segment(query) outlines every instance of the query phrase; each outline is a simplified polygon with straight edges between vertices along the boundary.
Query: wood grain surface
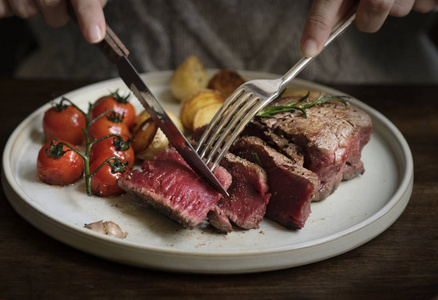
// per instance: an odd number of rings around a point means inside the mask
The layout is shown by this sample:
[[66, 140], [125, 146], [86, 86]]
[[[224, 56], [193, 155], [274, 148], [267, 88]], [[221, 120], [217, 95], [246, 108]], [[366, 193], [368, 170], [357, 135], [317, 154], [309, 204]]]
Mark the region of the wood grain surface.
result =
[[[167, 273], [117, 264], [82, 252], [52, 239], [36, 229], [19, 216], [10, 205], [2, 189], [0, 196], [0, 299], [217, 299], [437, 299], [438, 291], [438, 86], [380, 86], [338, 85], [332, 87], [350, 94], [381, 112], [397, 126], [408, 141], [414, 156], [415, 182], [412, 197], [404, 213], [388, 230], [362, 246], [342, 255], [317, 263], [289, 269], [262, 273], [238, 275], [202, 275]], [[21, 80], [0, 79], [1, 127], [1, 146], [2, 152], [9, 136], [17, 125], [32, 112], [55, 97], [93, 82], [85, 81]]]

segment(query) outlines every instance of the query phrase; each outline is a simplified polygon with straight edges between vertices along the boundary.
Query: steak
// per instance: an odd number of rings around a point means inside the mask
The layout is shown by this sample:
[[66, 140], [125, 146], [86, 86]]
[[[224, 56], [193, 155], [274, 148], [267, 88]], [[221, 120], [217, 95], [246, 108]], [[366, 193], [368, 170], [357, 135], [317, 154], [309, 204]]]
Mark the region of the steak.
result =
[[304, 164], [304, 158], [303, 151], [301, 147], [291, 142], [283, 136], [279, 136], [271, 130], [267, 126], [260, 122], [255, 121], [250, 123], [244, 130], [241, 135], [244, 136], [256, 136], [264, 140], [267, 144], [275, 149], [289, 158], [295, 163], [301, 166], [305, 165]]
[[271, 195], [268, 192], [267, 176], [265, 170], [258, 165], [247, 160], [234, 155], [230, 153], [227, 153], [220, 164], [232, 175], [232, 183], [228, 190], [229, 196], [220, 199], [217, 204], [217, 209], [210, 212], [209, 217], [211, 225], [222, 231], [227, 232], [231, 231], [231, 228], [223, 218], [225, 216], [233, 223], [239, 227], [245, 229], [254, 229], [259, 227], [259, 223], [263, 220], [268, 202]]
[[[214, 173], [218, 179], [228, 190], [230, 196], [224, 197], [209, 186], [195, 174], [174, 148], [165, 148], [158, 156], [142, 164], [142, 169], [130, 171], [119, 180], [119, 186], [129, 193], [136, 195], [157, 210], [187, 228], [193, 228], [207, 218], [211, 225], [223, 233], [233, 231], [233, 224], [244, 229], [257, 228], [265, 215], [274, 221], [288, 228], [298, 229], [303, 227], [311, 212], [311, 202], [323, 199], [335, 191], [342, 180], [349, 180], [363, 173], [365, 169], [361, 157], [362, 148], [369, 142], [373, 129], [370, 117], [358, 108], [336, 102], [327, 102], [306, 110], [307, 119], [302, 111], [278, 113], [270, 117], [257, 118], [252, 121], [232, 146]], [[270, 105], [281, 105], [295, 101], [297, 97], [285, 97], [275, 101]], [[206, 128], [202, 127], [193, 133], [192, 140], [194, 145]]]
[[311, 211], [311, 201], [318, 190], [320, 183], [319, 177], [314, 173], [297, 164], [293, 161], [269, 146], [264, 141], [257, 137], [251, 136], [239, 138], [233, 145], [230, 151], [239, 156], [256, 163], [261, 163], [268, 176], [268, 184], [271, 195], [266, 212], [266, 216], [275, 221], [289, 228], [302, 228], [309, 216]]
[[[142, 165], [142, 170], [133, 170], [124, 174], [118, 182], [119, 186], [127, 192], [139, 197], [152, 207], [176, 222], [187, 228], [193, 228], [203, 221], [207, 216], [208, 212], [214, 208], [222, 195], [213, 189], [199, 177], [188, 165], [174, 148], [164, 148], [159, 155], [150, 160], [146, 160]], [[223, 167], [216, 167], [214, 174], [226, 189], [231, 185], [231, 176]]]
[[[306, 119], [301, 111], [283, 113], [279, 113], [269, 118], [260, 118], [251, 125], [257, 128], [262, 128], [275, 135], [283, 137], [293, 144], [299, 146], [304, 154], [304, 167], [314, 172], [320, 177], [321, 183], [318, 193], [314, 200], [322, 200], [335, 191], [341, 180], [349, 180], [364, 172], [364, 166], [361, 160], [361, 153], [363, 148], [369, 141], [373, 131], [372, 122], [369, 116], [359, 108], [335, 102], [328, 102], [321, 105], [310, 108], [306, 111], [307, 117]], [[285, 97], [276, 101], [271, 105], [281, 105], [296, 101], [298, 97]], [[264, 139], [269, 139], [269, 134], [264, 134]]]

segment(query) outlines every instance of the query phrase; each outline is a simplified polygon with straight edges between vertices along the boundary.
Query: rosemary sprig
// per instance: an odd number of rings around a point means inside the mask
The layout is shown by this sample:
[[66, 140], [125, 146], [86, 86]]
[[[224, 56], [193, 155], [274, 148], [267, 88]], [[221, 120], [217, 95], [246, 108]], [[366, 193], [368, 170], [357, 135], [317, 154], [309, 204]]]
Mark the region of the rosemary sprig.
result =
[[256, 117], [260, 117], [269, 118], [273, 115], [278, 113], [287, 112], [293, 112], [298, 110], [302, 112], [305, 118], [307, 118], [306, 110], [312, 107], [320, 105], [327, 102], [334, 102], [332, 101], [340, 102], [346, 105], [350, 105], [348, 101], [349, 97], [347, 96], [343, 96], [321, 95], [317, 98], [308, 102], [304, 101], [310, 96], [310, 90], [306, 95], [299, 99], [295, 101], [285, 105], [274, 106], [270, 106], [266, 107], [257, 113]]

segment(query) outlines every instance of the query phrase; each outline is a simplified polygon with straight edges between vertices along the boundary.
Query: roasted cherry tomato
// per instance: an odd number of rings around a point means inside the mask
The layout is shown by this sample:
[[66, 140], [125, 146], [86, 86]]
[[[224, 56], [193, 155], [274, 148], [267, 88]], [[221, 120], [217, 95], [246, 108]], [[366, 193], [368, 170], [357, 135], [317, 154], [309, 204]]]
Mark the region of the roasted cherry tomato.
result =
[[104, 96], [98, 99], [95, 103], [91, 113], [91, 117], [95, 118], [106, 111], [110, 110], [114, 110], [117, 114], [123, 115], [123, 121], [129, 129], [133, 126], [136, 115], [135, 109], [133, 105], [129, 101], [129, 96], [121, 96], [117, 91], [109, 95]]
[[43, 129], [46, 137], [46, 141], [50, 141], [53, 139], [60, 139], [71, 143], [75, 145], [79, 145], [83, 143], [85, 137], [82, 130], [86, 125], [86, 118], [83, 112], [74, 106], [65, 104], [68, 99], [63, 98], [60, 103], [52, 105], [54, 106], [45, 112], [43, 119]]
[[135, 155], [128, 138], [123, 138], [120, 136], [113, 136], [102, 140], [94, 144], [91, 149], [90, 156], [90, 161], [93, 162], [100, 157], [111, 158], [109, 157], [115, 156], [123, 162], [128, 162], [127, 168], [131, 169], [134, 163], [135, 159]]
[[89, 134], [91, 139], [97, 139], [101, 138], [110, 134], [117, 134], [125, 138], [130, 136], [130, 132], [126, 124], [122, 122], [123, 117], [117, 113], [113, 112], [110, 112], [102, 116], [97, 119], [90, 125]]
[[[127, 168], [126, 169], [127, 162], [122, 162], [118, 159], [114, 159], [103, 165], [92, 177], [91, 180], [91, 192], [96, 195], [103, 196], [110, 196], [123, 194], [124, 190], [119, 187], [117, 183], [121, 176], [126, 172]], [[100, 156], [90, 164], [90, 170], [92, 174], [103, 163], [104, 163], [107, 158]]]
[[[37, 175], [39, 179], [48, 184], [64, 186], [75, 182], [82, 177], [84, 168], [84, 160], [80, 155], [70, 148], [78, 149], [75, 146], [65, 141], [59, 140], [58, 140], [48, 142], [40, 149], [37, 160]], [[64, 144], [68, 144], [71, 148], [65, 145]], [[65, 143], [60, 145], [60, 142]]]

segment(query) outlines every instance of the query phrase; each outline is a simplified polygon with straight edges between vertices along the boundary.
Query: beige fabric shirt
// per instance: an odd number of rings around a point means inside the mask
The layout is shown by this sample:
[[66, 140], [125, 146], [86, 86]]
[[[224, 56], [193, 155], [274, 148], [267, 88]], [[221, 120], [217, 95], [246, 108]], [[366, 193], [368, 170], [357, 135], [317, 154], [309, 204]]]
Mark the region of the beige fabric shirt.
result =
[[[311, 2], [306, 0], [116, 0], [110, 0], [105, 8], [106, 20], [130, 50], [133, 63], [140, 72], [173, 69], [189, 55], [197, 55], [207, 68], [230, 68], [240, 70], [255, 70], [282, 74], [301, 58], [299, 43], [302, 30]], [[412, 12], [408, 17], [399, 19], [390, 17], [377, 34], [363, 34], [353, 27], [326, 49], [299, 77], [322, 83], [380, 83], [387, 82], [410, 83], [438, 83], [438, 50], [430, 38], [430, 27], [438, 20], [436, 11], [425, 15]], [[84, 41], [76, 25], [71, 22], [64, 28], [48, 28], [41, 19], [32, 20], [32, 28], [41, 47], [20, 66], [17, 72], [18, 77], [77, 78], [106, 79], [118, 76], [116, 70], [95, 48]]]

